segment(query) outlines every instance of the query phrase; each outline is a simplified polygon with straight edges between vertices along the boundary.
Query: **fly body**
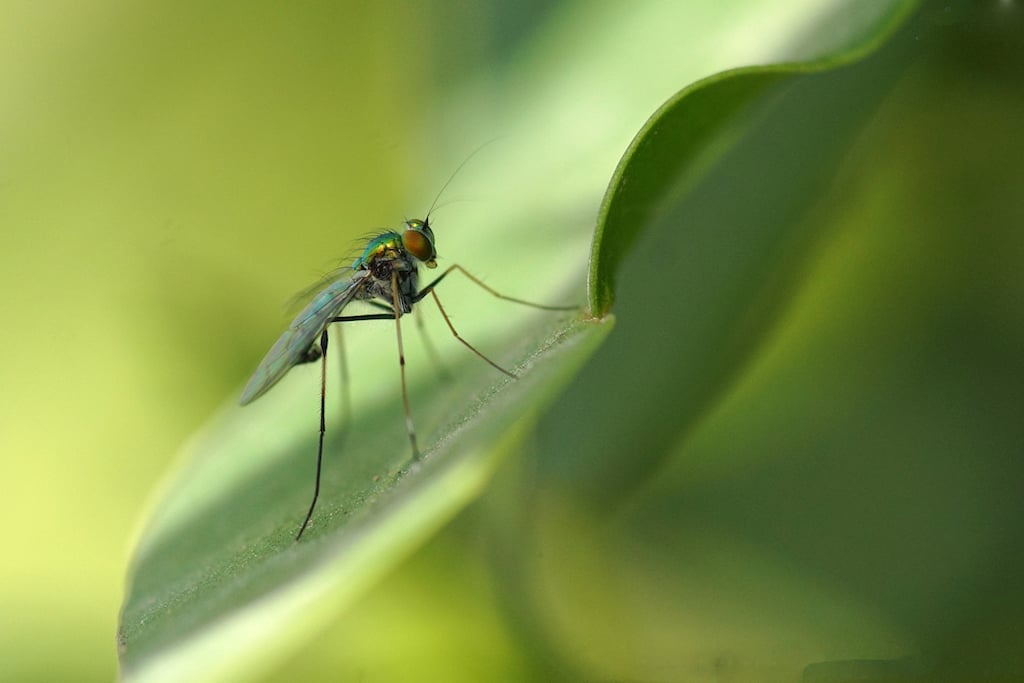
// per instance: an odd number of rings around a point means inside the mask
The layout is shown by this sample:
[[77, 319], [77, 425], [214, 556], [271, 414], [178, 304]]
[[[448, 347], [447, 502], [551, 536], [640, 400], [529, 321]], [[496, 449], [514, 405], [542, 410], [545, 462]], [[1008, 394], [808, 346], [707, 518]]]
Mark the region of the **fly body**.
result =
[[[246, 405], [268, 391], [294, 366], [319, 360], [321, 364], [320, 401], [320, 428], [313, 499], [296, 536], [297, 541], [308, 526], [319, 495], [325, 430], [326, 356], [331, 324], [372, 320], [394, 320], [396, 332], [405, 422], [414, 460], [421, 457], [410, 412], [400, 320], [429, 294], [434, 300], [450, 331], [459, 342], [497, 370], [514, 379], [514, 374], [495, 363], [460, 336], [445, 311], [435, 289], [450, 273], [457, 271], [497, 298], [537, 308], [552, 310], [572, 310], [576, 307], [544, 306], [500, 294], [457, 264], [451, 265], [425, 287], [419, 288], [419, 265], [435, 269], [437, 256], [434, 235], [427, 212], [427, 218], [407, 220], [401, 232], [390, 231], [381, 233], [368, 241], [361, 255], [344, 271], [325, 285], [291, 323], [260, 363], [242, 393], [240, 404]], [[345, 315], [344, 311], [353, 301], [363, 301], [382, 312]]]

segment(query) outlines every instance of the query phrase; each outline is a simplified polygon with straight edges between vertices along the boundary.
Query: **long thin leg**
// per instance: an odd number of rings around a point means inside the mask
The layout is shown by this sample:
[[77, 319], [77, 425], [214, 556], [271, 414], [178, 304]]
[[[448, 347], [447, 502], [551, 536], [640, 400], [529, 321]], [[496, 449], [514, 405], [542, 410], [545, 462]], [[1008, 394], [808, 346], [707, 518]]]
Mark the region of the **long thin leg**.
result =
[[417, 444], [415, 430], [411, 415], [407, 388], [405, 360], [401, 330], [400, 316], [398, 277], [397, 271], [393, 271], [391, 276], [392, 296], [394, 311], [393, 317], [395, 324], [399, 356], [403, 404], [406, 426], [413, 452], [414, 460], [420, 460], [420, 454]]
[[338, 352], [338, 357], [341, 381], [341, 416], [340, 427], [336, 440], [339, 450], [347, 438], [351, 425], [352, 406], [350, 382], [342, 325], [335, 328], [336, 335], [335, 346]]
[[435, 292], [432, 288], [430, 292], [445, 321], [455, 338], [480, 358], [502, 373], [514, 379], [517, 378], [515, 374], [503, 368], [490, 359], [461, 337], [453, 325], [439, 299]]
[[[413, 308], [413, 316], [419, 333], [432, 364], [442, 381], [450, 381], [454, 378], [441, 361], [438, 353], [425, 327], [419, 308]], [[367, 314], [356, 316], [341, 316], [333, 318], [330, 322], [349, 322], [357, 320], [393, 319], [394, 315], [390, 307], [375, 301], [365, 301], [370, 305], [390, 312], [386, 314]]]
[[393, 312], [390, 312], [385, 314], [367, 314], [347, 316], [339, 316], [329, 319], [328, 323], [361, 321], [376, 320], [392, 320], [395, 316]]
[[[418, 314], [418, 310], [414, 309], [413, 313], [428, 353], [442, 380], [450, 381], [452, 376], [441, 362], [438, 354], [423, 326], [422, 317]], [[366, 314], [347, 316], [338, 316], [330, 319], [328, 323], [348, 322], [374, 320], [395, 320], [396, 316], [389, 307], [389, 313], [375, 314]], [[376, 302], [366, 302], [376, 306]], [[347, 374], [347, 370], [343, 370], [343, 376]]]
[[444, 272], [423, 288], [413, 298], [413, 303], [419, 302], [453, 271], [457, 270], [480, 287], [497, 298], [531, 307], [545, 310], [562, 311], [576, 310], [578, 306], [554, 306], [539, 304], [505, 295], [495, 290], [457, 264], [452, 264]]
[[417, 329], [431, 363], [437, 373], [440, 380], [444, 382], [451, 382], [454, 378], [442, 361], [432, 340], [426, 329], [424, 322], [424, 317], [420, 308], [414, 306], [413, 315]]
[[374, 320], [395, 320], [399, 356], [403, 404], [406, 426], [415, 460], [419, 460], [421, 456], [418, 448], [414, 425], [412, 420], [407, 388], [404, 349], [401, 328], [399, 311], [397, 273], [392, 273], [392, 282], [393, 308], [390, 313], [353, 315], [354, 316], [338, 316], [330, 319], [329, 323]]
[[320, 488], [323, 448], [325, 432], [325, 407], [328, 334], [326, 327], [321, 335], [320, 344], [322, 362], [320, 408], [320, 426], [314, 494], [308, 512], [295, 538], [296, 542], [300, 539], [310, 520], [318, 498]]

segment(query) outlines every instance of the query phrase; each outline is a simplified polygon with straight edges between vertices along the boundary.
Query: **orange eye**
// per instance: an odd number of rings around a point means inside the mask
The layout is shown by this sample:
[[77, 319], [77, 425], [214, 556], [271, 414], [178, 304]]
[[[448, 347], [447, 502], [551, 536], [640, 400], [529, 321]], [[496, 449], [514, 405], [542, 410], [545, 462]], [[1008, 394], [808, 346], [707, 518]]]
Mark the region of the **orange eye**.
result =
[[433, 243], [429, 236], [420, 229], [411, 228], [404, 231], [402, 236], [402, 240], [404, 248], [417, 259], [425, 263], [429, 267], [437, 266], [434, 260], [436, 256]]

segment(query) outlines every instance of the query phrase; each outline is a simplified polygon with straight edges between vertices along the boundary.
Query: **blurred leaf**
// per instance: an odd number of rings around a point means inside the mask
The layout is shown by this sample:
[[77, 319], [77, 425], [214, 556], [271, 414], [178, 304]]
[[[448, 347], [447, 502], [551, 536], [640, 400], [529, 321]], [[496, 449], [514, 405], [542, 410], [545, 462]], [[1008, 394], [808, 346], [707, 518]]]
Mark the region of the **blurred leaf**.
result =
[[511, 498], [531, 505], [496, 504], [495, 563], [517, 623], [567, 679], [786, 681], [805, 680], [1009, 681], [1022, 679], [1021, 499], [1024, 307], [1021, 183], [1024, 177], [1021, 16], [1013, 7], [928, 3], [874, 55], [840, 70], [781, 78], [724, 135], [729, 144], [702, 175], [668, 200], [622, 262], [615, 292], [616, 331], [539, 423], [532, 461], [520, 464], [520, 490]]
[[[590, 295], [597, 311], [611, 304], [606, 283], [618, 269], [615, 297], [620, 319], [630, 331], [617, 333], [570, 388], [562, 405], [582, 402], [564, 426], [547, 434], [552, 455], [543, 461], [552, 487], [568, 484], [601, 506], [626, 498], [661, 466], [672, 445], [682, 440], [740, 375], [772, 329], [800, 281], [806, 262], [825, 235], [807, 216], [832, 181], [843, 155], [900, 73], [908, 47], [899, 42], [855, 67], [825, 69], [825, 63], [731, 72], [687, 90], [658, 113], [625, 157], [605, 202], [606, 223], [592, 250]], [[861, 55], [890, 33], [911, 4], [893, 3], [858, 46], [840, 45], [849, 54]], [[686, 131], [691, 115], [707, 137], [692, 138]], [[682, 155], [682, 163], [660, 149], [661, 138], [668, 138], [667, 149]], [[667, 404], [673, 407], [673, 418], [652, 420]], [[649, 185], [633, 186], [632, 168]], [[581, 450], [591, 455], [584, 461], [573, 456]], [[671, 182], [657, 176], [672, 172]]]
[[822, 56], [817, 61], [738, 69], [712, 76], [683, 89], [662, 106], [644, 125], [619, 163], [603, 201], [590, 264], [590, 306], [597, 316], [607, 312], [613, 304], [617, 272], [641, 232], [665, 210], [667, 204], [693, 186], [742, 136], [742, 131], [751, 124], [743, 118], [798, 75], [827, 71], [855, 61], [876, 48], [901, 23], [916, 2], [896, 0], [889, 2], [840, 4], [817, 37], [815, 48]]

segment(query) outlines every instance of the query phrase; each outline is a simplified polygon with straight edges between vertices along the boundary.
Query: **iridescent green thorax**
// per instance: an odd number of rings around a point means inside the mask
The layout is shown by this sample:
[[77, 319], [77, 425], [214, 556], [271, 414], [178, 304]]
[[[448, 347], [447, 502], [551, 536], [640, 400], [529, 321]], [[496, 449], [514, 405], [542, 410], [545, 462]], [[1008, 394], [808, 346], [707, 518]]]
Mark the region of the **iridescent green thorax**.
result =
[[404, 252], [401, 235], [394, 232], [385, 232], [370, 240], [362, 255], [355, 260], [352, 266], [353, 270], [367, 270], [372, 262], [382, 258], [389, 260], [400, 258]]

